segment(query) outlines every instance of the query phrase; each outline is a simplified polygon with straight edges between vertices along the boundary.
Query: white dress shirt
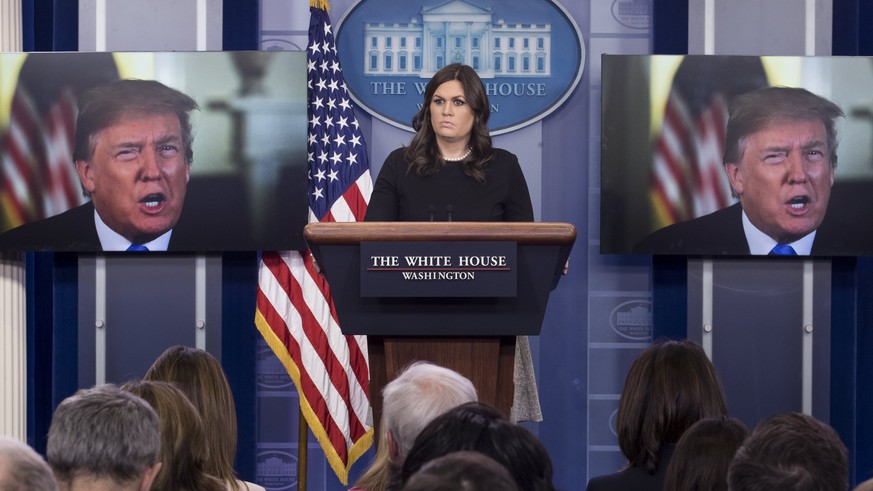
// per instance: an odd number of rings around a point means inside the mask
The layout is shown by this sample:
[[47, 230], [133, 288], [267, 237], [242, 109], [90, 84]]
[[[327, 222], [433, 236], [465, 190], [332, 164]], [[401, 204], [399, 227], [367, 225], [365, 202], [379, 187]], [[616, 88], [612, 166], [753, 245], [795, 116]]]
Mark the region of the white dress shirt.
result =
[[[742, 223], [746, 239], [749, 246], [750, 254], [755, 255], [768, 255], [777, 242], [765, 233], [753, 225], [743, 209], [742, 214]], [[794, 242], [787, 244], [793, 248], [798, 255], [810, 255], [816, 232], [815, 230], [800, 239]]]
[[[103, 251], [125, 251], [132, 243], [127, 239], [113, 230], [107, 225], [103, 221], [95, 209], [94, 216], [96, 229], [101, 245]], [[146, 246], [150, 251], [167, 251], [172, 231], [172, 229], [152, 241], [145, 244], [139, 244]]]

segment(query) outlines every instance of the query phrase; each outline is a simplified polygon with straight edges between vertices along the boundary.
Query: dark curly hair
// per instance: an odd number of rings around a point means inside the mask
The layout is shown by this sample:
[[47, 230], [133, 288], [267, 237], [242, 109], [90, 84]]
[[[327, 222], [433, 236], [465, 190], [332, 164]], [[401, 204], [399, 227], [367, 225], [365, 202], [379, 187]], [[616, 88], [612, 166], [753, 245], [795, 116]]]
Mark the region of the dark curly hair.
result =
[[544, 446], [534, 435], [521, 426], [509, 422], [494, 408], [480, 402], [471, 402], [459, 406], [437, 417], [422, 430], [400, 468], [395, 470], [388, 489], [392, 491], [401, 489], [412, 476], [429, 461], [456, 451], [477, 451], [493, 459], [508, 470], [520, 488], [527, 491], [555, 491], [552, 481], [553, 469], [551, 460]]

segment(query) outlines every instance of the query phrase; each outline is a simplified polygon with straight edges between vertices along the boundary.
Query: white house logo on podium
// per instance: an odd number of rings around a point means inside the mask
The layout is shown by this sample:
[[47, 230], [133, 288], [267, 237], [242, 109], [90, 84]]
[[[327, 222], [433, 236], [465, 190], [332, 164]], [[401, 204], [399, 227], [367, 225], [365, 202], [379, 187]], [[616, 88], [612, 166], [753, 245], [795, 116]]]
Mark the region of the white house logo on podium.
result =
[[390, 0], [360, 0], [342, 19], [337, 32], [337, 43], [348, 87], [355, 101], [375, 116], [393, 125], [412, 131], [410, 124], [412, 116], [420, 107], [425, 86], [432, 75], [441, 68], [452, 63], [462, 63], [473, 67], [483, 80], [491, 107], [490, 128], [493, 134], [505, 133], [542, 119], [566, 100], [580, 80], [584, 66], [585, 50], [578, 27], [558, 3], [546, 0], [530, 0], [522, 4], [488, 4], [479, 1], [451, 0], [441, 3], [415, 1], [400, 3]]

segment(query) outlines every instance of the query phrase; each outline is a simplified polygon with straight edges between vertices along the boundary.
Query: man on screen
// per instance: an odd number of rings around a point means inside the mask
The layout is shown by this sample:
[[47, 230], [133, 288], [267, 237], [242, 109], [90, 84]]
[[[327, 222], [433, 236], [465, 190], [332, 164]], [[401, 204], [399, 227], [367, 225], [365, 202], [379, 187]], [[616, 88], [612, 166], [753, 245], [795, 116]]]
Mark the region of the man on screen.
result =
[[175, 229], [185, 201], [190, 166], [193, 160], [190, 112], [199, 107], [193, 98], [152, 80], [120, 80], [93, 89], [83, 96], [77, 121], [73, 159], [85, 194], [92, 199], [89, 203], [50, 218], [18, 227], [0, 235], [0, 249], [31, 250], [115, 251], [141, 251], [192, 250], [190, 239]]
[[676, 224], [654, 232], [635, 245], [634, 252], [659, 254], [796, 255], [824, 255], [861, 253], [871, 250], [860, 234], [852, 232], [853, 227], [827, 212], [837, 159], [836, 119], [843, 116], [842, 110], [835, 104], [804, 89], [783, 87], [767, 87], [737, 96], [731, 104], [726, 136], [723, 164], [733, 192], [740, 203], [696, 219]]

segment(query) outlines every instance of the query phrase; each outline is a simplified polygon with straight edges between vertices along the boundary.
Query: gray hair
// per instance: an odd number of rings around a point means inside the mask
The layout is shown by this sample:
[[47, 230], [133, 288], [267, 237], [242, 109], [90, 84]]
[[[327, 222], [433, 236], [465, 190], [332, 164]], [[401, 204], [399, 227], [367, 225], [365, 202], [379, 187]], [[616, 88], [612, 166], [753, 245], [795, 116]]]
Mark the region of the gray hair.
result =
[[5, 491], [57, 491], [57, 484], [48, 465], [43, 458], [27, 445], [17, 440], [7, 437], [0, 437], [0, 490]]
[[842, 491], [848, 489], [849, 481], [848, 451], [835, 429], [811, 416], [799, 413], [781, 413], [767, 418], [760, 422], [736, 453], [728, 470], [728, 489], [732, 491], [766, 491], [776, 489], [789, 489], [799, 491]]
[[455, 371], [427, 362], [415, 362], [383, 388], [383, 420], [397, 444], [398, 455], [405, 457], [421, 430], [436, 417], [459, 405], [477, 400], [477, 392], [471, 381]]
[[107, 384], [88, 389], [82, 389], [63, 401], [54, 412], [48, 435], [47, 450], [47, 460], [59, 481], [69, 483], [79, 476], [110, 478], [120, 484], [127, 484], [142, 476], [147, 469], [158, 462], [160, 446], [160, 423], [157, 415], [150, 405], [140, 398], [113, 385]]
[[830, 162], [834, 169], [837, 164], [837, 153], [838, 141], [836, 129], [836, 119], [845, 116], [841, 108], [829, 100], [801, 88], [776, 86], [762, 88], [739, 95], [731, 102], [726, 132], [723, 163], [739, 163], [745, 148], [746, 138], [776, 123], [803, 121], [821, 121], [825, 129]]
[[84, 94], [79, 103], [73, 160], [90, 160], [93, 156], [96, 135], [101, 131], [117, 124], [124, 119], [141, 114], [175, 114], [179, 120], [185, 161], [189, 166], [193, 161], [193, 134], [190, 113], [200, 108], [195, 100], [186, 94], [153, 80], [124, 79], [110, 82], [93, 88]]

